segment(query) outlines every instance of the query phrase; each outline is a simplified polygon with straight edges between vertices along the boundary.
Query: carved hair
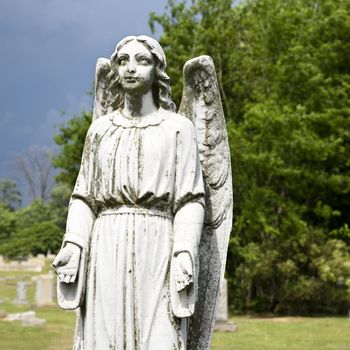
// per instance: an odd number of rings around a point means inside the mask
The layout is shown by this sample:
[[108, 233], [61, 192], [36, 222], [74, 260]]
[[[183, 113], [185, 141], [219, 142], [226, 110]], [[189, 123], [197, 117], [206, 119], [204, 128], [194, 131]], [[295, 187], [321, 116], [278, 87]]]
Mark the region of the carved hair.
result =
[[170, 79], [166, 72], [166, 60], [165, 55], [161, 47], [157, 41], [147, 36], [129, 36], [121, 40], [117, 45], [115, 50], [110, 59], [112, 71], [108, 74], [108, 78], [111, 83], [108, 87], [108, 103], [112, 108], [114, 110], [122, 107], [124, 102], [124, 92], [121, 86], [119, 76], [117, 72], [117, 58], [119, 50], [125, 45], [131, 41], [136, 40], [143, 44], [151, 53], [155, 61], [155, 74], [156, 78], [152, 90], [154, 100], [158, 108], [160, 107], [172, 111], [176, 111], [175, 103], [172, 101], [171, 94]]

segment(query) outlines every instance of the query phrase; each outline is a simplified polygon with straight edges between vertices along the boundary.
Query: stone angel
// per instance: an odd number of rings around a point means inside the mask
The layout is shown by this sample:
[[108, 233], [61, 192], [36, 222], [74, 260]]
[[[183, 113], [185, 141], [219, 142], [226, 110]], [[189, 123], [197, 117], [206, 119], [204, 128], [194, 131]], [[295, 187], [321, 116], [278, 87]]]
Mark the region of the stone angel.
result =
[[225, 123], [214, 66], [210, 57], [204, 56], [188, 61], [184, 67], [184, 92], [178, 114], [172, 98], [164, 51], [157, 41], [147, 36], [128, 36], [119, 42], [110, 59], [100, 58], [97, 62], [93, 121], [86, 136], [80, 170], [69, 206], [66, 231], [62, 247], [53, 264], [58, 276], [57, 296], [59, 305], [65, 309], [78, 309], [74, 346], [75, 350], [100, 350], [115, 349], [139, 350], [208, 349], [215, 319], [215, 310], [224, 269], [232, 218], [232, 191], [230, 159]]

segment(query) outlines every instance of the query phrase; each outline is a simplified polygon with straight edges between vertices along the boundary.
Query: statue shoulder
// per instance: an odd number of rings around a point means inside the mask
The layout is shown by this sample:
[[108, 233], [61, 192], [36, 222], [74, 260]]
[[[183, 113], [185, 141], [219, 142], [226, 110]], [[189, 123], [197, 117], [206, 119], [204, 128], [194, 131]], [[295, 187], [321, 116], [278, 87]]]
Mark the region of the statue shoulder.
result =
[[91, 124], [89, 128], [88, 134], [90, 135], [103, 134], [106, 129], [106, 128], [110, 127], [111, 123], [112, 114], [107, 114], [103, 116], [102, 116], [99, 118], [94, 120]]
[[171, 111], [163, 110], [159, 112], [162, 113], [165, 123], [170, 127], [174, 128], [179, 131], [194, 130], [194, 125], [190, 119], [180, 114]]

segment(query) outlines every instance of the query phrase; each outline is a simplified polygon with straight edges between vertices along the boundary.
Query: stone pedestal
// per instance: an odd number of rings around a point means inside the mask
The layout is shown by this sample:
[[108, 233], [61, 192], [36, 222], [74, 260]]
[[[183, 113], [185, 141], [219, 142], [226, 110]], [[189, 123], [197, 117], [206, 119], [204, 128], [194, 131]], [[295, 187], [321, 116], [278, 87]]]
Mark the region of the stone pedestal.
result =
[[46, 274], [48, 275], [43, 275], [37, 276], [33, 278], [36, 282], [36, 291], [35, 298], [36, 304], [37, 306], [52, 305], [54, 304], [53, 300], [54, 296], [54, 276], [51, 274]]

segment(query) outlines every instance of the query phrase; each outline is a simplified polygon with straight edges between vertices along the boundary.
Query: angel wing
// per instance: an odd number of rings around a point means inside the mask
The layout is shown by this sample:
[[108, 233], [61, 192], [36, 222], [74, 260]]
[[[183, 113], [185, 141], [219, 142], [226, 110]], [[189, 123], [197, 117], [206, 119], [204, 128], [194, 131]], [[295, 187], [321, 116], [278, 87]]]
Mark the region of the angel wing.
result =
[[106, 58], [99, 58], [96, 63], [95, 84], [95, 93], [93, 115], [93, 121], [106, 114], [111, 112], [112, 108], [109, 103], [110, 99], [109, 89], [110, 83], [111, 67], [110, 60]]
[[232, 195], [232, 186], [230, 154], [225, 120], [213, 60], [208, 56], [200, 56], [185, 63], [184, 70], [184, 88], [179, 113], [189, 118], [196, 127], [199, 151], [203, 170], [203, 174], [206, 190], [206, 204], [205, 221], [199, 251], [199, 266], [198, 297], [194, 314], [191, 320], [188, 342], [188, 350], [204, 350], [209, 349], [212, 334], [215, 322], [216, 308], [224, 275], [228, 243], [232, 225], [232, 212], [233, 208]]

